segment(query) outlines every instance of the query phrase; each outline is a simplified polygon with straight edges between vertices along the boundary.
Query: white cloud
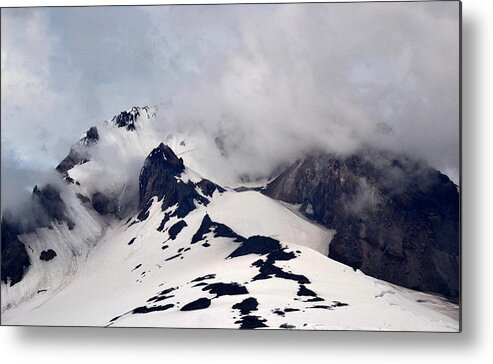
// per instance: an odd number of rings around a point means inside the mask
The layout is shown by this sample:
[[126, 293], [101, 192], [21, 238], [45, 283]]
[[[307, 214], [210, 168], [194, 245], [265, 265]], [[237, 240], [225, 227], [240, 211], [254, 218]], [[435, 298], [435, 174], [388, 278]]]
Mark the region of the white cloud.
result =
[[345, 152], [365, 143], [397, 149], [426, 159], [435, 167], [457, 176], [459, 154], [458, 91], [458, 3], [453, 2], [393, 3], [134, 7], [71, 8], [2, 10], [2, 146], [8, 146], [14, 153], [2, 153], [2, 158], [22, 158], [32, 167], [39, 165], [54, 167], [67, 151], [70, 144], [83, 130], [131, 106], [164, 103], [167, 133], [179, 129], [206, 130], [211, 140], [218, 135], [224, 135], [230, 166], [240, 174], [245, 172], [264, 173], [281, 161], [299, 155], [302, 151], [316, 147]]

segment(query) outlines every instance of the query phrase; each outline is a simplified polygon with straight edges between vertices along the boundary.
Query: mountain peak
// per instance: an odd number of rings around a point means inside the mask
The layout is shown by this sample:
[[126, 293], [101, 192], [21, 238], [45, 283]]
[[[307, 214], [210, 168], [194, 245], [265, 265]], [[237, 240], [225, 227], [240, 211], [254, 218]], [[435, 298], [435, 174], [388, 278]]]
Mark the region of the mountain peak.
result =
[[154, 111], [147, 106], [141, 107], [137, 107], [135, 106], [130, 109], [123, 111], [119, 114], [113, 117], [114, 118], [110, 121], [120, 128], [125, 127], [127, 131], [134, 131], [136, 128], [136, 121], [142, 117], [150, 118], [155, 116], [155, 109]]
[[83, 137], [79, 140], [79, 144], [86, 145], [84, 146], [89, 146], [95, 144], [99, 139], [99, 135], [97, 127], [93, 126], [94, 127], [90, 127], [84, 134]]
[[152, 150], [146, 159], [143, 169], [148, 168], [154, 166], [162, 165], [162, 167], [168, 170], [172, 174], [176, 176], [177, 175], [184, 171], [185, 167], [183, 161], [183, 159], [178, 157], [171, 148], [163, 143], [160, 143], [160, 145]]
[[151, 197], [156, 196], [161, 199], [169, 188], [177, 183], [175, 177], [180, 175], [185, 169], [182, 159], [177, 157], [176, 155], [170, 147], [162, 143], [158, 147], [153, 149], [146, 159], [143, 167], [141, 170], [139, 178], [140, 196], [140, 201], [141, 205], [146, 203]]

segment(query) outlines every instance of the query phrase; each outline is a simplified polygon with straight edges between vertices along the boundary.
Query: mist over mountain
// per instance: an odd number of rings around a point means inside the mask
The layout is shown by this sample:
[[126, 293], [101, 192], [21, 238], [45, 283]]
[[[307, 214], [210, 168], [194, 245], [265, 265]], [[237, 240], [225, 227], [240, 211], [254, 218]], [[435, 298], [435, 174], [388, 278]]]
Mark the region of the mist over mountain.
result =
[[160, 143], [158, 109], [149, 107], [132, 107], [83, 133], [56, 168], [57, 182], [34, 186], [30, 199], [23, 207], [27, 213], [6, 211], [2, 217], [2, 322], [13, 324], [120, 326], [266, 328], [289, 329], [355, 329], [366, 327], [381, 330], [425, 330], [454, 331], [458, 329], [457, 307], [458, 285], [458, 189], [448, 178], [421, 162], [388, 152], [369, 150], [350, 156], [330, 155], [323, 151], [301, 156], [294, 164], [280, 167], [277, 177], [235, 186], [221, 185], [218, 181], [226, 175], [216, 168], [224, 153], [219, 142], [215, 150], [204, 150], [200, 134], [170, 134]]
[[317, 148], [332, 152], [350, 153], [364, 144], [376, 145], [423, 159], [458, 183], [458, 18], [458, 9], [455, 3], [424, 2], [417, 4], [320, 4], [147, 7], [2, 9], [2, 173], [12, 177], [2, 180], [3, 207], [15, 204], [9, 197], [25, 195], [35, 184], [34, 178], [26, 177], [50, 172], [65, 156], [74, 136], [131, 105], [157, 105], [162, 109], [160, 125], [165, 134], [203, 131], [204, 143], [222, 145], [227, 181], [231, 182], [242, 175], [263, 176], [280, 164], [289, 162], [305, 151]]

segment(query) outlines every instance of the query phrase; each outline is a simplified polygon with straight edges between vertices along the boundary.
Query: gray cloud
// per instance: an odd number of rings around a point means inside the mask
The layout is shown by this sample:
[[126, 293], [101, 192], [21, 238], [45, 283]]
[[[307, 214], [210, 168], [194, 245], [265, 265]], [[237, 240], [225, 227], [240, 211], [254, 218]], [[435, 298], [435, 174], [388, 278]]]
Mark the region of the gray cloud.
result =
[[[159, 104], [165, 132], [206, 130], [212, 146], [215, 136], [222, 135], [227, 152], [227, 163], [235, 173], [265, 173], [278, 164], [316, 146], [339, 152], [349, 152], [364, 143], [388, 147], [425, 159], [432, 165], [458, 180], [459, 94], [458, 2], [424, 2], [420, 3], [396, 3], [130, 7], [2, 9], [2, 195], [6, 196], [5, 181], [18, 178], [4, 166], [14, 166], [23, 173], [54, 168], [83, 130], [130, 106]], [[21, 178], [24, 190], [30, 178]]]

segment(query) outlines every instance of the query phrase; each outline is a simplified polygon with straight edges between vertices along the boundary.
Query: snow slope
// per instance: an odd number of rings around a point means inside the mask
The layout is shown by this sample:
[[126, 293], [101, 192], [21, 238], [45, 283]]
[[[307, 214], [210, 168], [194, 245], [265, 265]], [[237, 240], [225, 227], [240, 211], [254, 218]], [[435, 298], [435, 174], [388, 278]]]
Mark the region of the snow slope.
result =
[[[194, 211], [185, 218], [187, 225], [174, 241], [169, 239], [169, 234], [157, 231], [163, 214], [156, 200], [146, 221], [129, 226], [121, 222], [115, 223], [109, 228], [97, 246], [93, 248], [86, 262], [63, 288], [53, 291], [47, 286], [31, 300], [3, 313], [2, 320], [4, 324], [44, 325], [146, 326], [167, 327], [207, 327], [232, 328], [239, 327], [242, 315], [233, 306], [252, 296], [259, 304], [250, 316], [258, 316], [268, 328], [332, 329], [457, 331], [457, 321], [415, 300], [412, 294], [401, 294], [401, 290], [383, 282], [366, 276], [332, 260], [310, 248], [291, 242], [282, 244], [287, 252], [296, 252], [296, 259], [275, 262], [283, 271], [304, 275], [311, 282], [302, 285], [320, 297], [321, 301], [307, 302], [315, 296], [297, 296], [301, 284], [295, 280], [273, 277], [263, 280], [251, 280], [259, 271], [252, 264], [266, 255], [249, 254], [235, 258], [227, 258], [240, 245], [229, 238], [208, 236], [209, 247], [204, 247], [202, 242], [190, 244], [192, 237], [199, 227], [205, 213], [205, 208]], [[222, 196], [217, 192], [210, 212], [213, 222], [221, 200], [230, 208], [229, 223], [247, 232], [246, 222], [258, 222], [258, 216], [248, 221], [249, 214], [243, 215], [244, 207], [254, 199], [260, 211], [272, 209], [270, 201], [261, 202], [265, 197], [256, 192], [225, 192]], [[221, 296], [212, 300], [209, 308], [190, 311], [179, 311], [183, 306], [200, 298], [212, 298], [216, 295], [202, 291], [203, 286], [193, 287], [199, 282], [216, 283], [237, 283], [246, 288], [248, 293]], [[172, 304], [168, 310], [143, 313], [131, 313], [138, 307], [155, 307]], [[161, 302], [147, 302], [161, 291], [174, 288]], [[292, 230], [280, 235], [288, 240], [296, 240], [296, 231]], [[264, 230], [270, 216], [263, 214]], [[314, 229], [312, 235], [316, 240], [321, 233]], [[201, 281], [191, 282], [205, 276], [212, 277]], [[447, 307], [446, 302], [441, 302], [440, 307]], [[171, 226], [175, 223], [171, 219], [167, 225]], [[121, 315], [114, 323], [110, 320]]]

